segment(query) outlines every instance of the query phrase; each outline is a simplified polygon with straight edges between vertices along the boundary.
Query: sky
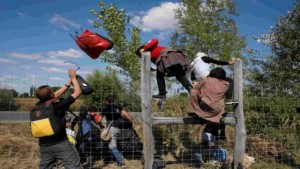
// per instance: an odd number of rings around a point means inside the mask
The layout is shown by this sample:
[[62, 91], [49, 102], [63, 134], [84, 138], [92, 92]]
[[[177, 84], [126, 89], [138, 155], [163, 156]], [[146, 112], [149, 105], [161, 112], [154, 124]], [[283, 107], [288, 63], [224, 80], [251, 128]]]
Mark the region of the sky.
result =
[[[108, 63], [104, 63], [99, 59], [93, 60], [80, 50], [70, 35], [85, 29], [89, 29], [100, 34], [105, 36], [105, 30], [97, 29], [92, 26], [92, 22], [98, 19], [90, 13], [92, 9], [100, 10], [99, 0], [0, 0], [0, 88], [15, 89], [18, 93], [29, 92], [31, 86], [38, 86], [46, 84], [53, 86], [61, 86], [65, 84], [68, 79], [67, 71], [72, 65], [63, 62], [70, 61], [77, 63], [80, 67], [77, 73], [84, 77], [97, 69], [104, 72]], [[141, 35], [143, 42], [147, 42], [152, 38], [158, 38], [160, 45], [168, 45], [168, 36], [172, 30], [176, 29], [173, 10], [180, 6], [180, 1], [176, 0], [103, 0], [106, 5], [114, 3], [118, 9], [123, 8], [131, 19], [130, 25], [139, 25], [142, 29]], [[267, 47], [256, 41], [253, 37], [262, 34], [268, 33], [271, 27], [275, 25], [277, 18], [293, 8], [294, 0], [237, 0], [236, 6], [239, 16], [234, 17], [238, 26], [239, 34], [246, 37], [249, 48], [267, 52], [269, 51]]]

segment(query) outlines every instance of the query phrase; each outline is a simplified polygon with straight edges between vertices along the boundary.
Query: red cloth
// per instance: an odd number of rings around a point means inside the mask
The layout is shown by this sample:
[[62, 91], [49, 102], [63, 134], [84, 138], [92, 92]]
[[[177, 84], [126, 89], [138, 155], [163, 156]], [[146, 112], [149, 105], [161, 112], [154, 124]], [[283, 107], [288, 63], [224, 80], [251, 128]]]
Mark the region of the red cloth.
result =
[[113, 46], [113, 42], [106, 38], [102, 36], [87, 29], [80, 35], [74, 38], [75, 41], [81, 50], [85, 52], [89, 57], [93, 59], [97, 59], [104, 50], [108, 50], [112, 48]]
[[162, 46], [158, 46], [158, 40], [156, 39], [151, 39], [143, 48], [144, 51], [150, 51], [151, 55], [151, 61], [154, 63], [156, 63], [156, 60], [159, 58], [160, 54], [161, 51], [167, 47]]
[[99, 114], [95, 114], [94, 117], [95, 122], [99, 123], [100, 121], [100, 115]]

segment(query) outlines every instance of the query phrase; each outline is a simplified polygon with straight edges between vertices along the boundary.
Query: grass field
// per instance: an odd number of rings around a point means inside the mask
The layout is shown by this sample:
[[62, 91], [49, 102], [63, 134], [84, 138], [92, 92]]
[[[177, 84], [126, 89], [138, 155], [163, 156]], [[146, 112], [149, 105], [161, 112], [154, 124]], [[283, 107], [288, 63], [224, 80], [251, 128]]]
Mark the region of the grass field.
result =
[[[14, 100], [16, 103], [16, 104], [20, 105], [20, 107], [18, 111], [30, 111], [36, 102], [38, 102], [38, 99], [34, 98], [14, 98]], [[76, 100], [75, 103], [72, 104], [71, 108], [77, 110], [79, 110], [79, 108], [82, 104], [83, 106], [83, 101], [79, 99], [80, 100]]]
[[[0, 123], [0, 163], [1, 169], [33, 169], [38, 168], [39, 160], [39, 154], [38, 139], [32, 137], [30, 133], [30, 128], [28, 123]], [[96, 169], [100, 168], [105, 169], [115, 169], [119, 168], [115, 162], [109, 163], [108, 165], [104, 165], [102, 160], [100, 160], [95, 162], [94, 168]], [[140, 160], [129, 160], [125, 159], [125, 162], [128, 169], [142, 169], [143, 166]], [[191, 168], [187, 165], [175, 164], [166, 167], [166, 169], [174, 169]]]
[[[1, 169], [33, 169], [38, 168], [39, 160], [39, 154], [38, 139], [32, 137], [30, 133], [30, 128], [28, 123], [0, 123], [0, 163]], [[184, 162], [175, 158], [173, 154], [166, 154], [162, 156], [167, 163], [165, 169], [194, 169], [198, 167], [189, 162]], [[253, 169], [294, 169], [294, 168], [284, 165], [277, 163], [268, 163], [261, 161], [257, 161], [248, 168]], [[95, 162], [94, 169], [115, 169], [119, 168], [116, 164], [116, 162], [112, 162], [106, 165], [104, 165], [102, 160], [100, 160]], [[131, 160], [125, 159], [125, 162], [128, 169], [143, 169], [143, 166], [140, 160]], [[220, 168], [220, 164], [212, 163], [208, 162], [203, 165], [200, 169], [216, 169]], [[141, 126], [137, 126], [137, 132], [141, 134]], [[229, 155], [229, 161], [232, 160], [232, 154]], [[229, 169], [231, 167], [224, 167]]]
[[[0, 169], [27, 169], [38, 168], [39, 158], [39, 153], [38, 140], [32, 137], [30, 133], [30, 126], [26, 123], [0, 123]], [[192, 149], [197, 147], [191, 147], [195, 142], [198, 143], [202, 141], [199, 138], [199, 131], [201, 128], [199, 125], [195, 126], [184, 127], [176, 126], [165, 126], [158, 129], [154, 126], [153, 133], [162, 132], [158, 134], [163, 138], [155, 136], [155, 140], [165, 144], [162, 148], [166, 153], [162, 157], [167, 163], [166, 169], [185, 169], [200, 168], [194, 166], [191, 162], [193, 159], [184, 155], [176, 154], [176, 150]], [[255, 162], [248, 168], [255, 169], [294, 169], [298, 167], [300, 163], [300, 149], [297, 154], [291, 154], [292, 158], [294, 158], [297, 164], [297, 166], [290, 165], [290, 161], [286, 162], [278, 160], [274, 159], [279, 156], [282, 151], [287, 152], [287, 150], [282, 150], [283, 145], [279, 142], [278, 143], [274, 140], [267, 139], [259, 134], [253, 134], [251, 135], [247, 135], [246, 146], [246, 153], [248, 153], [255, 158]], [[232, 160], [232, 156], [234, 143], [234, 127], [226, 127], [226, 131], [227, 139], [224, 144], [224, 147], [227, 147], [229, 152], [229, 161]], [[32, 98], [16, 98], [15, 101], [22, 106], [19, 111], [29, 111], [37, 100]], [[128, 169], [142, 169], [143, 167], [140, 160], [125, 160]], [[117, 168], [115, 161], [107, 165], [106, 165], [105, 166], [101, 160], [95, 162], [94, 168], [112, 169]], [[142, 139], [143, 132], [140, 123], [135, 124], [137, 132]], [[202, 168], [209, 169], [221, 168], [219, 166], [215, 166], [207, 162]], [[80, 99], [74, 103], [75, 109], [80, 107], [83, 103]], [[179, 105], [172, 105], [172, 111], [181, 109]], [[189, 134], [185, 137], [182, 133], [186, 133], [187, 130]]]

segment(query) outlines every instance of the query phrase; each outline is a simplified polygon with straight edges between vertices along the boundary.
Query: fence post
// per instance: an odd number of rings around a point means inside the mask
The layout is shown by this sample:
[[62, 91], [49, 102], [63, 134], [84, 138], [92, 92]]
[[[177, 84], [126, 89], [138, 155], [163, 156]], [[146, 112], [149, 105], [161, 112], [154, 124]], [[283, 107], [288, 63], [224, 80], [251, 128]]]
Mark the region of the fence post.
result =
[[141, 66], [141, 98], [142, 116], [143, 136], [143, 143], [144, 163], [144, 169], [152, 169], [153, 160], [154, 142], [152, 130], [152, 120], [151, 99], [151, 85], [150, 58], [150, 52], [142, 52], [142, 56], [141, 61], [142, 59]]
[[234, 112], [237, 119], [237, 123], [235, 126], [235, 136], [234, 157], [234, 165], [233, 163], [234, 169], [239, 169], [243, 168], [243, 163], [245, 150], [245, 146], [246, 134], [244, 121], [243, 100], [243, 78], [242, 73], [243, 67], [242, 60], [237, 60], [234, 66], [234, 99], [238, 101], [238, 105], [237, 103], [234, 108], [235, 108]]

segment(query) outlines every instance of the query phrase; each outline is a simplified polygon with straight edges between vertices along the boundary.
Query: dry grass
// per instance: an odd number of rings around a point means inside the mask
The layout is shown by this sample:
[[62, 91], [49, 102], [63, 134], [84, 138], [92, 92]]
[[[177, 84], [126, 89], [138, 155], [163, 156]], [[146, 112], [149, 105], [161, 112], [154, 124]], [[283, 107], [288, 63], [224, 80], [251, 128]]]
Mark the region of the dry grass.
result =
[[[31, 137], [28, 123], [11, 124], [7, 123], [0, 123], [0, 168], [7, 169], [26, 169], [37, 168], [39, 161], [39, 149], [37, 139]], [[191, 155], [191, 146], [195, 146], [194, 149], [201, 141], [201, 137], [199, 137], [199, 133], [203, 128], [203, 126], [197, 125], [180, 126], [176, 125], [165, 125], [167, 126], [154, 127], [153, 129], [155, 137], [155, 140], [167, 153], [163, 153], [163, 158], [167, 163], [166, 169], [187, 169], [194, 168]], [[246, 153], [255, 158], [255, 163], [249, 168], [274, 168], [274, 166], [278, 165], [282, 168], [291, 169], [288, 166], [279, 164], [276, 160], [280, 159], [284, 160], [288, 150], [280, 143], [267, 139], [260, 135], [254, 136], [247, 136], [246, 149]], [[219, 143], [222, 147], [226, 147], [231, 157], [232, 157], [234, 145], [234, 127], [227, 126], [226, 129], [227, 140]], [[20, 110], [25, 111], [29, 111], [33, 105], [37, 100], [33, 98], [16, 98], [15, 101], [22, 106]], [[140, 160], [124, 160], [128, 169], [142, 169], [143, 167]], [[95, 163], [94, 168], [112, 169], [117, 168], [115, 161], [105, 166], [101, 160]], [[136, 126], [136, 131], [142, 139], [142, 128], [139, 123]], [[83, 104], [82, 100], [75, 101], [74, 109], [78, 108]], [[297, 159], [295, 164], [299, 164], [300, 150], [293, 155]], [[220, 167], [215, 167], [209, 164], [205, 164], [206, 169]], [[157, 105], [153, 105], [154, 113], [160, 110], [155, 109]], [[178, 111], [181, 109], [178, 105]]]
[[[30, 128], [28, 123], [19, 123], [15, 124], [7, 123], [0, 123], [0, 169], [27, 169], [38, 168], [39, 160], [39, 153], [38, 140], [32, 137], [30, 133]], [[252, 164], [250, 168], [258, 169], [263, 168], [273, 168], [278, 165], [282, 168], [291, 169], [287, 165], [279, 164], [272, 160], [276, 156], [287, 150], [274, 142], [267, 141], [258, 136], [256, 137], [247, 137], [247, 148], [246, 153], [248, 153], [256, 159], [254, 164]], [[191, 144], [187, 142], [182, 143], [185, 136], [179, 134], [182, 129], [178, 128], [179, 130], [172, 135], [176, 144], [174, 148], [174, 143], [170, 144], [167, 138], [163, 138], [164, 149], [173, 148], [167, 153], [163, 153], [162, 157], [167, 163], [166, 169], [191, 169], [197, 167], [197, 163], [189, 156], [185, 153], [190, 153], [188, 148]], [[226, 127], [227, 137], [227, 141], [218, 143], [223, 147], [227, 147], [231, 158], [233, 153], [233, 137], [234, 133], [233, 127]], [[142, 169], [143, 166], [140, 160], [131, 160], [125, 159], [125, 162], [128, 169]], [[113, 169], [117, 169], [118, 167], [115, 162], [109, 163], [108, 165], [104, 165], [102, 160], [100, 160], [95, 162], [94, 168]], [[189, 136], [191, 136], [190, 140], [198, 142], [201, 141], [198, 136], [199, 128], [198, 128]], [[215, 168], [220, 168], [220, 164], [215, 164], [206, 163], [201, 167], [206, 169]], [[137, 131], [140, 136], [142, 136], [141, 126], [137, 125]], [[190, 126], [188, 131], [194, 131]], [[270, 157], [270, 159], [266, 159], [266, 157]], [[263, 162], [260, 158], [264, 158]]]
[[[38, 168], [39, 160], [39, 154], [38, 139], [32, 137], [30, 133], [30, 128], [29, 123], [0, 123], [0, 163], [1, 169], [29, 169]], [[128, 169], [142, 169], [143, 166], [140, 160], [129, 160], [125, 159], [125, 162]], [[113, 169], [119, 168], [115, 162], [110, 163], [105, 166], [101, 160], [95, 162], [94, 168]], [[188, 165], [177, 164], [173, 164], [166, 167], [166, 169], [176, 169], [189, 168]]]
[[0, 126], [0, 165], [2, 169], [23, 169], [36, 168], [39, 161], [39, 150], [37, 140], [30, 136], [30, 129], [28, 123], [17, 124], [13, 124], [1, 123]]

